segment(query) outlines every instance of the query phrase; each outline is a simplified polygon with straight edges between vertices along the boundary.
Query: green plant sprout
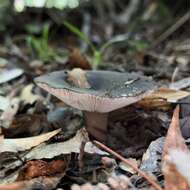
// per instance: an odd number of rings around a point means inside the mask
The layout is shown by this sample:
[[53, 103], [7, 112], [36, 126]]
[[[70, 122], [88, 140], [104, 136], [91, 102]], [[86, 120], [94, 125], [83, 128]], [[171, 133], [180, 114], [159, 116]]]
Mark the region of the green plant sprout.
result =
[[40, 37], [30, 36], [27, 37], [27, 42], [32, 51], [36, 54], [39, 59], [44, 61], [48, 61], [52, 59], [56, 56], [56, 52], [50, 47], [48, 43], [49, 41], [49, 30], [50, 26], [47, 22], [43, 27], [42, 34]]
[[67, 21], [63, 21], [64, 25], [72, 32], [77, 35], [80, 39], [84, 40], [84, 42], [88, 44], [93, 54], [91, 63], [94, 69], [99, 68], [97, 67], [101, 64], [103, 57], [103, 55], [106, 49], [111, 45], [115, 43], [119, 43], [127, 40], [128, 39], [128, 35], [119, 35], [113, 38], [107, 42], [103, 44], [100, 48], [96, 48], [91, 41], [88, 36], [81, 31], [75, 26], [69, 22]]

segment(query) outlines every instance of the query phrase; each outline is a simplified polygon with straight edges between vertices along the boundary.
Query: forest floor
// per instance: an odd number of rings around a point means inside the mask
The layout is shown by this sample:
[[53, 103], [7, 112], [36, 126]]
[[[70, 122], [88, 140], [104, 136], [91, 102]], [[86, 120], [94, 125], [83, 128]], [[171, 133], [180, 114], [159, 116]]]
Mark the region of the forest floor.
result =
[[[5, 24], [7, 30], [1, 31], [0, 56], [0, 190], [25, 190], [40, 189], [44, 190], [57, 189], [88, 190], [92, 189], [105, 190], [143, 189], [148, 190], [155, 189], [159, 190], [164, 189], [189, 190], [190, 186], [189, 162], [190, 154], [188, 146], [190, 147], [190, 57], [190, 12], [184, 10], [176, 12], [176, 8], [169, 5], [164, 7], [157, 1], [149, 1], [144, 5], [134, 5], [144, 7], [136, 9], [130, 3], [122, 12], [120, 5], [115, 3], [114, 6], [118, 6], [114, 12], [105, 5], [101, 8], [93, 4], [88, 6], [67, 11], [63, 14], [55, 10], [28, 9], [24, 12], [11, 16], [12, 21]], [[157, 90], [152, 94], [133, 104], [109, 113], [107, 138], [106, 143], [97, 142], [90, 138], [85, 128], [85, 121], [81, 111], [71, 107], [40, 88], [35, 84], [34, 79], [38, 76], [58, 70], [71, 70], [75, 68], [80, 68], [84, 70], [100, 70], [135, 73], [140, 76], [146, 76], [157, 85]], [[184, 3], [179, 8], [184, 7]]]

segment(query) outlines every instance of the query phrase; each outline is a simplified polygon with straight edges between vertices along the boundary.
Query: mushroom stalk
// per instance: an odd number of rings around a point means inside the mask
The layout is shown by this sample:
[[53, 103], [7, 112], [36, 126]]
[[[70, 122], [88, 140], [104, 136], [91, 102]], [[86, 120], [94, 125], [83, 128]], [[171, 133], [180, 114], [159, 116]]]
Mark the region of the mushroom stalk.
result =
[[89, 133], [93, 138], [97, 139], [102, 142], [106, 142], [107, 132], [107, 125], [108, 117], [108, 113], [102, 113], [94, 112], [84, 111], [85, 122], [86, 124], [86, 128]]

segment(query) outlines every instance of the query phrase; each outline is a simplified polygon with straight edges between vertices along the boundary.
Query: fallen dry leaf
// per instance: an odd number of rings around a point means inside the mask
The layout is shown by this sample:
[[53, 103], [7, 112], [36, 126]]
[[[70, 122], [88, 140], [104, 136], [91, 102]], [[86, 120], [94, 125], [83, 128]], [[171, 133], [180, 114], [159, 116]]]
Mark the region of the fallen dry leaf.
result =
[[180, 129], [179, 118], [179, 106], [177, 106], [174, 112], [172, 119], [166, 138], [164, 146], [163, 157], [163, 164], [162, 168], [165, 178], [165, 190], [189, 190], [190, 188], [190, 174], [186, 175], [189, 171], [190, 166], [189, 161], [190, 156], [190, 152], [187, 146], [186, 145], [181, 133]]
[[152, 94], [153, 97], [161, 98], [167, 100], [167, 102], [169, 102], [173, 103], [178, 102], [178, 100], [182, 99], [190, 95], [190, 92], [178, 90], [175, 90], [167, 88], [160, 88], [160, 89]]
[[85, 56], [81, 54], [80, 50], [76, 48], [72, 48], [71, 51], [69, 58], [69, 62], [72, 66], [72, 67], [84, 69], [89, 70], [91, 69], [91, 66], [89, 62]]
[[[86, 139], [83, 129], [81, 130], [79, 130], [76, 135], [72, 138], [64, 142], [57, 143], [45, 145], [46, 144], [39, 145], [41, 146], [36, 147], [29, 152], [29, 153], [25, 155], [25, 159], [29, 160], [38, 159], [43, 159], [45, 158], [50, 159], [56, 156], [58, 156], [62, 154], [69, 154], [73, 152], [74, 153], [79, 153], [80, 151], [81, 143]], [[102, 155], [107, 155], [107, 153], [103, 151], [101, 151], [98, 147], [94, 148], [94, 144], [93, 146], [92, 143], [88, 143], [86, 144], [84, 150], [86, 151], [84, 152], [95, 153]]]
[[22, 75], [24, 71], [21, 69], [15, 69], [9, 70], [3, 69], [5, 70], [1, 70], [0, 73], [0, 84], [7, 82], [16, 78]]
[[86, 143], [84, 148], [85, 152], [87, 152], [91, 154], [108, 155], [110, 154], [108, 153], [104, 151], [103, 151], [96, 146], [91, 142], [88, 142]]
[[33, 149], [26, 155], [26, 159], [31, 159], [29, 160], [36, 159], [41, 159], [48, 158], [50, 159], [56, 156], [63, 154], [69, 154], [72, 152], [79, 153], [80, 151], [80, 147], [82, 142], [84, 138], [83, 133], [80, 131], [78, 131], [76, 135], [72, 138], [64, 142], [58, 143], [49, 144], [47, 145], [43, 144]]
[[41, 160], [37, 160], [35, 161], [31, 161], [27, 162], [27, 163], [24, 167], [20, 172], [19, 176], [17, 180], [21, 181], [22, 180], [30, 180], [30, 179], [42, 176], [52, 176], [59, 173], [63, 173], [66, 169], [68, 164], [69, 163], [65, 161], [67, 160], [54, 160], [49, 162]]
[[5, 152], [15, 152], [27, 150], [40, 144], [48, 140], [52, 137], [59, 133], [61, 130], [62, 129], [58, 129], [51, 132], [44, 134], [33, 137], [24, 138], [10, 139], [3, 139], [2, 143], [0, 145], [0, 153]]
[[188, 147], [186, 146], [184, 138], [182, 136], [180, 128], [179, 117], [179, 106], [177, 106], [174, 112], [170, 126], [168, 130], [167, 135], [166, 137], [164, 146], [163, 155], [164, 156], [172, 149], [179, 149], [184, 151], [188, 151]]
[[175, 90], [167, 88], [160, 88], [149, 96], [146, 97], [142, 100], [138, 102], [139, 105], [145, 107], [157, 108], [157, 107], [165, 109], [169, 109], [168, 108], [170, 104], [171, 103], [175, 103], [184, 98], [190, 95], [190, 92], [178, 90]]

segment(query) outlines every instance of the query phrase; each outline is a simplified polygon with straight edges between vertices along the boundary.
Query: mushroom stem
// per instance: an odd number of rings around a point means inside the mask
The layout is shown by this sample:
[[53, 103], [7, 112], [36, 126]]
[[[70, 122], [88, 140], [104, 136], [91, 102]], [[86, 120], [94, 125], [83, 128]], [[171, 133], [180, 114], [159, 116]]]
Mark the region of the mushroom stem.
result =
[[106, 142], [107, 127], [108, 113], [102, 113], [92, 112], [84, 111], [84, 114], [86, 126], [87, 130], [91, 136], [97, 140], [101, 141], [102, 142]]

